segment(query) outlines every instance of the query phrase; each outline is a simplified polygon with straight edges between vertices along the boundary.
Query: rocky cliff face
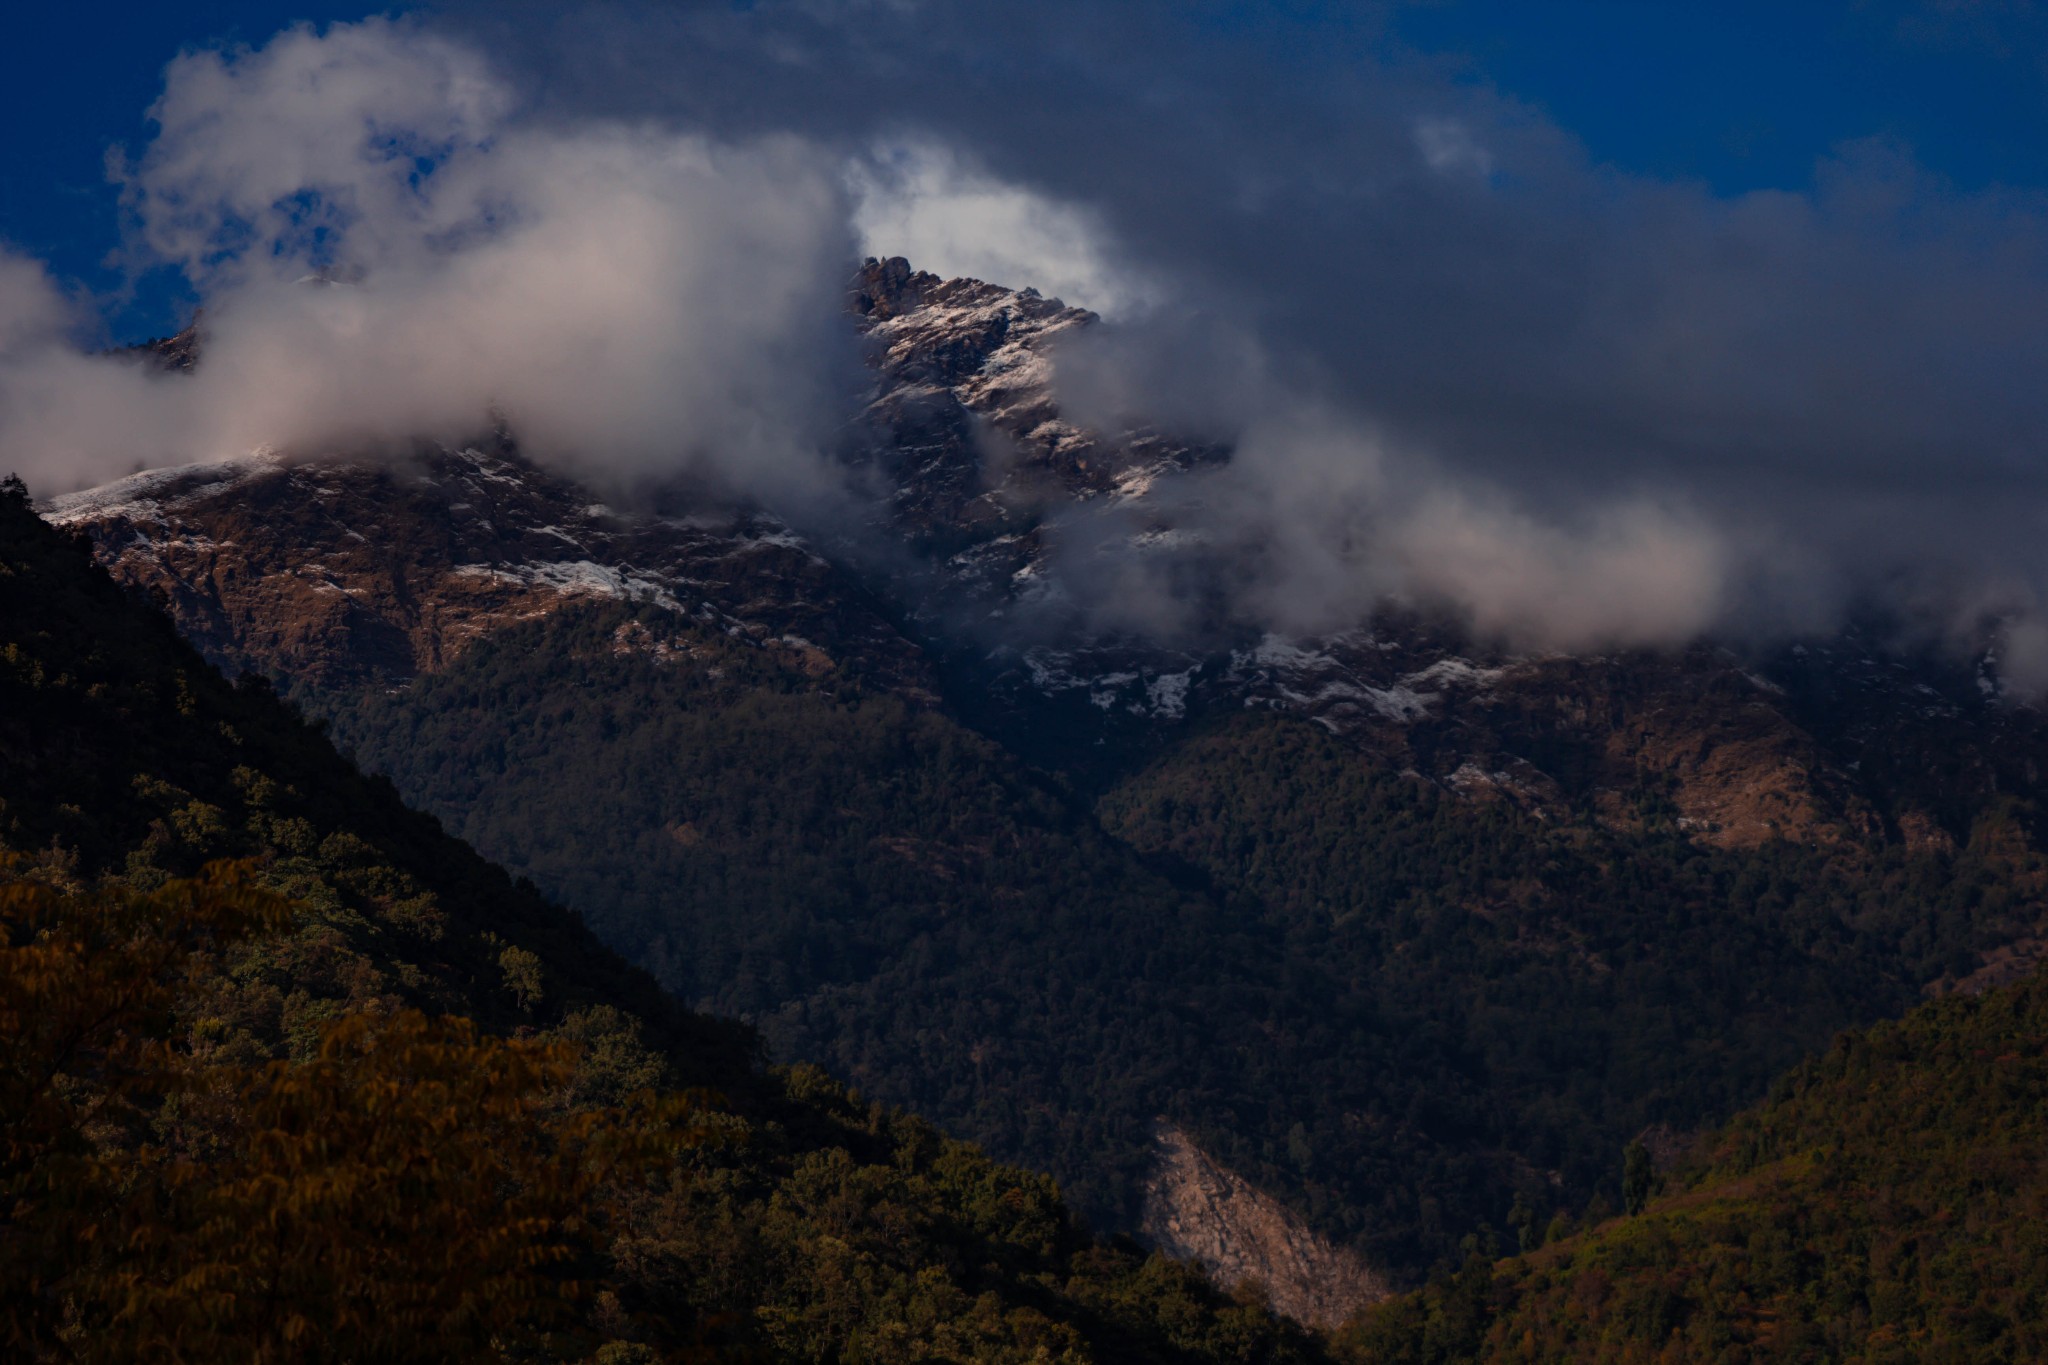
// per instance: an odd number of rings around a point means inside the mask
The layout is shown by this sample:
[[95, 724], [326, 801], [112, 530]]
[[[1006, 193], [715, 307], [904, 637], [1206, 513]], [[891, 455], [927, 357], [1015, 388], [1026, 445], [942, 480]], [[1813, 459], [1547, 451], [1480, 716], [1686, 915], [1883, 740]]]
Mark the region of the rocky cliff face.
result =
[[[1358, 629], [1320, 638], [1284, 638], [1219, 627], [1203, 644], [1167, 646], [1073, 628], [1054, 640], [1002, 628], [1043, 601], [1061, 516], [1089, 504], [1126, 508], [1139, 537], [1171, 529], [1151, 499], [1178, 474], [1228, 455], [1157, 431], [1090, 432], [1062, 416], [1052, 380], [1057, 349], [1097, 322], [1093, 315], [1023, 291], [917, 273], [901, 260], [869, 261], [856, 282], [852, 304], [875, 347], [876, 395], [867, 409], [892, 532], [925, 552], [932, 574], [891, 584], [905, 621], [950, 678], [956, 705], [1018, 747], [1060, 767], [1130, 760], [1218, 715], [1254, 706], [1300, 713], [1353, 740], [1363, 752], [1476, 801], [1504, 800], [1541, 817], [1640, 825], [1647, 797], [1699, 843], [1751, 849], [1773, 842], [1950, 847], [1971, 837], [1965, 809], [1994, 791], [2033, 790], [2048, 735], [2036, 710], [2002, 704], [1989, 665], [1903, 655], [1870, 630], [1763, 656], [1703, 645], [1674, 655], [1509, 658], [1441, 623], [1394, 611]], [[1925, 780], [1882, 757], [1888, 751], [1929, 755]]]
[[1335, 1327], [1391, 1292], [1391, 1287], [1353, 1254], [1320, 1238], [1295, 1214], [1204, 1154], [1188, 1135], [1162, 1119], [1156, 1131], [1157, 1161], [1145, 1188], [1141, 1233], [1155, 1246], [1173, 1255], [1199, 1263], [1225, 1288], [1261, 1288], [1274, 1309], [1311, 1326]]
[[716, 508], [686, 517], [618, 516], [584, 490], [501, 448], [421, 451], [406, 459], [365, 463], [288, 460], [272, 455], [149, 473], [55, 501], [49, 519], [86, 533], [116, 578], [164, 597], [181, 628], [213, 661], [233, 672], [252, 669], [313, 687], [399, 686], [442, 667], [478, 638], [583, 598], [647, 602], [803, 662], [807, 672], [840, 670], [925, 703], [934, 683], [921, 652], [877, 613], [859, 586], [773, 519]]

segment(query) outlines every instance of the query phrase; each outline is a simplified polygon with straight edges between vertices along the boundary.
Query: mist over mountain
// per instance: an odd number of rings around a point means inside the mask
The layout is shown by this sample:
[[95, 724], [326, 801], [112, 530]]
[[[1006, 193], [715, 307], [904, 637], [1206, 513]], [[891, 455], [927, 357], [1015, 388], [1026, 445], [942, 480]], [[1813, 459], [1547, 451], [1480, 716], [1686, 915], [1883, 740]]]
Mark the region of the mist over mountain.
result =
[[1119, 554], [1129, 529], [1076, 512], [1052, 569], [1098, 627], [1167, 636], [1208, 615], [1285, 631], [1341, 630], [1388, 601], [1452, 613], [1484, 638], [1519, 648], [1571, 650], [1822, 629], [1853, 611], [1881, 611], [1914, 637], [1997, 643], [2003, 672], [2024, 691], [2048, 678], [2037, 456], [2048, 261], [2042, 204], [2024, 192], [1954, 190], [1890, 146], [1840, 147], [1807, 190], [1726, 195], [1601, 167], [1545, 115], [1390, 41], [1369, 8], [1347, 23], [1307, 13], [1238, 26], [1155, 7], [868, 7], [600, 5], [561, 15], [510, 7], [289, 31], [254, 49], [189, 51], [169, 66], [151, 140], [116, 160], [133, 261], [177, 268], [203, 297], [208, 363], [187, 385], [77, 346], [91, 321], [33, 261], [10, 255], [0, 275], [0, 456], [49, 494], [136, 469], [271, 450], [359, 452], [424, 436], [455, 444], [506, 424], [534, 458], [622, 490], [686, 474], [824, 531], [866, 521], [865, 491], [830, 457], [859, 401], [859, 341], [838, 306], [854, 258], [913, 246], [1106, 313], [1047, 356], [1068, 415], [1105, 432], [1142, 428], [1232, 453], [1154, 498], [1183, 537], [1165, 553]]
[[[1602, 166], [1542, 111], [1390, 36], [1398, 6], [1297, 7], [1284, 13], [1170, 5], [819, 7], [615, 4], [551, 21], [535, 9], [455, 11], [517, 62], [546, 53], [545, 89], [558, 108], [655, 111], [723, 131], [789, 129], [914, 173], [883, 182], [924, 194], [940, 224], [964, 211], [917, 149], [946, 147], [962, 193], [997, 183], [1040, 207], [981, 214], [982, 235], [1003, 246], [1040, 240], [1046, 220], [1094, 227], [1084, 269], [1113, 283], [1092, 306], [1144, 301], [1087, 367], [1101, 409], [1230, 436], [1259, 455], [1238, 470], [1249, 515], [1226, 524], [1274, 547], [1254, 590], [1347, 612], [1389, 580], [1465, 609], [1495, 630], [1563, 642], [1680, 637], [1704, 625], [1813, 626], [1867, 593], [1943, 627], [2002, 612], [2029, 623], [2042, 581], [2037, 506], [2047, 217], [2035, 191], [1953, 188], [1893, 143], [1846, 143], [1819, 159], [1808, 188], [1725, 195]], [[939, 260], [918, 243], [877, 243], [943, 273], [980, 273], [983, 260]], [[2021, 623], [2007, 652], [2037, 672], [2038, 630]], [[1666, 549], [1673, 579], [1632, 580]], [[1472, 564], [1473, 541], [1496, 547], [1494, 563]]]

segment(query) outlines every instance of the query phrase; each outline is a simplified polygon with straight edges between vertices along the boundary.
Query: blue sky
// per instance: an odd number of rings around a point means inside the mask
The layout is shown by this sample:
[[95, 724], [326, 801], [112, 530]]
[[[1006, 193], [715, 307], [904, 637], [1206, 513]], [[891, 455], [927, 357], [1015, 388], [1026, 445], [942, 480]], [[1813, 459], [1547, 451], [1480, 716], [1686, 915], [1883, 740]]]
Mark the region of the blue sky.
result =
[[1473, 75], [1537, 105], [1582, 139], [1596, 157], [1637, 174], [1702, 178], [1721, 192], [1806, 186], [1816, 158], [1846, 140], [1879, 137], [1909, 146], [1923, 163], [1962, 187], [2048, 185], [2048, 14], [2040, 5], [2009, 0], [1932, 0], [1928, 3], [1719, 0], [1711, 5], [1604, 0], [1535, 4], [1498, 0], [1446, 0], [1405, 10], [1397, 32], [1421, 49], [1463, 54]]
[[[1442, 0], [1399, 7], [1388, 36], [1450, 63], [1463, 79], [1485, 83], [1535, 107], [1583, 142], [1596, 160], [1637, 175], [1705, 181], [1718, 194], [1809, 185], [1817, 159], [1845, 141], [1878, 137], [1908, 148], [1922, 164], [1965, 190], [1991, 185], [2048, 187], [2048, 14], [2028, 0], [1882, 0], [1694, 5], [1587, 0], [1533, 5], [1506, 0]], [[184, 45], [261, 41], [290, 22], [354, 18], [370, 12], [359, 5], [253, 2], [99, 7], [43, 4], [14, 11], [0, 87], [0, 125], [12, 131], [0, 149], [0, 239], [109, 297], [114, 331], [129, 335], [169, 325], [187, 300], [169, 276], [144, 280], [133, 303], [117, 302], [126, 274], [105, 262], [118, 243], [117, 203], [103, 171], [109, 148], [140, 143], [164, 63]], [[1336, 16], [1344, 7], [1292, 5], [1291, 16]]]
[[[325, 6], [235, 3], [80, 5], [33, 1], [10, 8], [0, 60], [0, 151], [0, 240], [98, 291], [119, 290], [124, 274], [104, 263], [119, 244], [118, 200], [105, 175], [106, 157], [115, 146], [138, 146], [149, 132], [144, 113], [159, 93], [164, 65], [183, 47], [220, 42], [259, 43], [293, 20], [326, 21], [358, 17], [367, 12], [359, 3]], [[185, 296], [168, 277], [145, 281], [139, 305], [115, 311], [116, 332], [148, 334], [173, 320]]]

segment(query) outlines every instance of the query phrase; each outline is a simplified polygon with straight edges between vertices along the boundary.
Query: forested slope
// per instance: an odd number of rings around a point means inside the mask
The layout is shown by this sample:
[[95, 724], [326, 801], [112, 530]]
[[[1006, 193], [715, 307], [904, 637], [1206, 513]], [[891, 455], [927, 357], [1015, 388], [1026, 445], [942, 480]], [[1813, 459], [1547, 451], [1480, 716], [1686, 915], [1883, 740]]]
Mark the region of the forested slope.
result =
[[679, 1359], [710, 1349], [773, 1359], [1278, 1360], [1314, 1358], [1315, 1345], [1254, 1306], [1232, 1304], [1188, 1269], [1082, 1233], [1048, 1179], [999, 1166], [919, 1121], [858, 1100], [814, 1070], [759, 1071], [748, 1031], [683, 1011], [592, 939], [580, 924], [361, 777], [262, 686], [231, 687], [30, 509], [17, 484], [0, 490], [0, 1061], [0, 1341], [28, 1359]]
[[[1638, 1132], [1710, 1126], [1762, 1095], [1777, 1074], [1824, 1047], [1845, 1023], [1909, 1009], [1944, 970], [2016, 931], [2016, 917], [2039, 912], [2024, 891], [2040, 864], [2005, 836], [2030, 810], [2007, 802], [1981, 812], [1974, 840], [1954, 854], [1768, 844], [1756, 850], [1719, 850], [1687, 838], [1654, 788], [1636, 793], [1640, 828], [1546, 824], [1501, 801], [1479, 805], [1360, 761], [1356, 751], [1311, 723], [1249, 714], [1184, 745], [1101, 798], [1103, 822], [1137, 849], [1199, 868], [1224, 899], [1282, 941], [1296, 991], [1319, 998], [1309, 1092], [1342, 1100], [1301, 1109], [1299, 1143], [1262, 1150], [1225, 1124], [1201, 1131], [1221, 1155], [1278, 1183], [1290, 1162], [1327, 1179], [1342, 1202], [1397, 1221], [1409, 1189], [1432, 1220], [1453, 1191], [1489, 1188], [1492, 1206], [1458, 1208], [1457, 1237], [1483, 1221], [1499, 1226], [1516, 1196], [1543, 1212], [1577, 1211], [1601, 1188], [1614, 1198], [1615, 1153]], [[1369, 1144], [1352, 1135], [1359, 1114], [1382, 1116]]]
[[688, 999], [749, 1015], [784, 1055], [808, 1057], [1009, 1156], [1057, 1171], [1098, 1217], [1132, 1225], [1158, 1115], [1382, 1265], [1419, 1273], [1515, 1203], [1577, 1211], [1613, 1180], [1614, 1153], [1645, 1127], [1685, 1130], [1720, 1121], [1844, 1027], [1910, 1008], [1930, 980], [1969, 972], [1980, 949], [2021, 936], [2041, 915], [2029, 805], [2013, 799], [1981, 805], [1961, 849], [1872, 844], [1717, 847], [1689, 836], [1664, 789], [1646, 780], [1615, 819], [1547, 818], [1407, 776], [1317, 725], [1282, 713], [1239, 713], [1203, 727], [1093, 794], [1034, 771], [944, 713], [832, 678], [649, 607], [571, 607], [479, 642], [450, 666], [401, 690], [309, 695], [360, 759], [489, 853], [591, 913], [596, 928]]
[[1360, 1362], [1698, 1361], [2015, 1362], [2048, 1359], [2048, 982], [2038, 976], [1981, 996], [1950, 995], [1899, 1020], [1848, 1036], [1776, 1082], [1769, 1099], [1716, 1133], [1643, 1212], [1495, 1263], [1477, 1247], [1462, 1269], [1420, 1294], [1382, 1306], [1347, 1335], [1346, 1348]]
[[1826, 638], [1564, 655], [1511, 653], [1437, 614], [1386, 602], [1335, 633], [1295, 638], [1197, 606], [1233, 556], [1191, 551], [1187, 629], [1168, 638], [1065, 614], [1058, 585], [1080, 546], [1068, 533], [1109, 508], [1135, 551], [1178, 523], [1185, 494], [1231, 453], [1154, 429], [1092, 430], [1061, 414], [1053, 353], [1091, 317], [1030, 292], [924, 274], [892, 259], [863, 266], [850, 299], [875, 361], [874, 386], [842, 452], [871, 501], [865, 531], [794, 526], [679, 483], [630, 508], [521, 456], [509, 432], [362, 461], [328, 450], [155, 471], [58, 500], [47, 513], [87, 533], [120, 581], [163, 597], [187, 637], [225, 667], [266, 672], [364, 763], [493, 859], [584, 913], [595, 931], [691, 1004], [744, 1014], [781, 1058], [807, 1058], [1004, 1156], [1053, 1172], [1097, 1223], [1132, 1228], [1162, 1170], [1156, 1119], [1396, 1276], [1417, 1279], [1520, 1201], [1545, 1217], [1613, 1197], [1615, 1152], [1646, 1131], [1661, 1149], [1735, 1111], [1839, 1030], [1903, 1012], [1930, 991], [2013, 979], [2048, 954], [2048, 724], [2004, 695], [1998, 649], [1938, 646], [1896, 620], [1865, 619]]

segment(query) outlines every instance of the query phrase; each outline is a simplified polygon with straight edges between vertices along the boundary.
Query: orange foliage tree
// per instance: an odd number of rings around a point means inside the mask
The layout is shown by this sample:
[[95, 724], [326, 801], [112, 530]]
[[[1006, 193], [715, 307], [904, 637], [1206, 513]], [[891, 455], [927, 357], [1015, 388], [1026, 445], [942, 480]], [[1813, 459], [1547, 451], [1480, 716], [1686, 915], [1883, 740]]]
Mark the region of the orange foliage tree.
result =
[[605, 1244], [606, 1190], [661, 1165], [704, 1134], [688, 1098], [644, 1093], [606, 1110], [576, 1109], [566, 1102], [577, 1064], [572, 1046], [489, 1037], [461, 1018], [345, 1015], [327, 1025], [315, 1057], [248, 1067], [198, 1063], [168, 1040], [180, 978], [203, 945], [282, 924], [287, 910], [226, 869], [145, 894], [120, 889], [72, 895], [22, 881], [0, 889], [0, 1104], [0, 1299], [6, 1346], [32, 1358], [175, 1362], [500, 1359], [525, 1349], [571, 1350], [580, 1305]]

